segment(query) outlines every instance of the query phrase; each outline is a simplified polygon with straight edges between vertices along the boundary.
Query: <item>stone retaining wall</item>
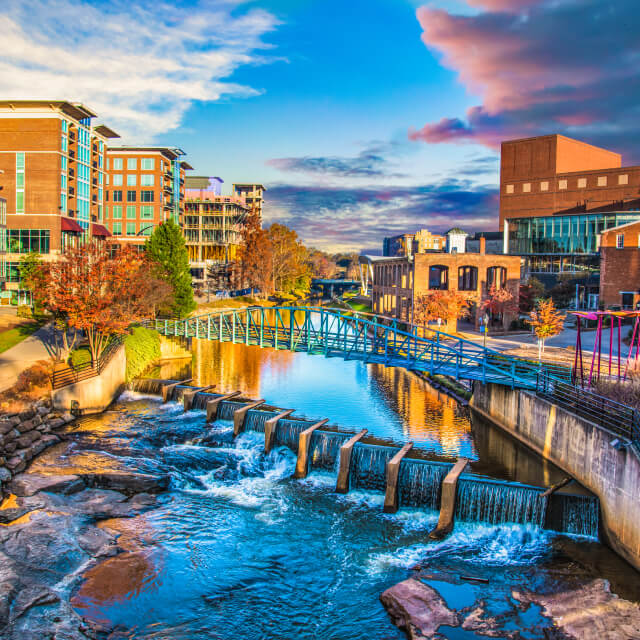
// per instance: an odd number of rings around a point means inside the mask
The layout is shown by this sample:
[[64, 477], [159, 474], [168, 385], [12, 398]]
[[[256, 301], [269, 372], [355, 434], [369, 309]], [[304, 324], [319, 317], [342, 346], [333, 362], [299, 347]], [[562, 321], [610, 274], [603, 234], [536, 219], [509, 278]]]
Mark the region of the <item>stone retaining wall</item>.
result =
[[36, 403], [33, 408], [16, 414], [7, 414], [0, 416], [0, 495], [4, 486], [11, 480], [14, 475], [23, 471], [34, 457], [50, 446], [61, 440], [54, 432], [73, 420], [74, 416], [69, 413], [62, 413], [52, 410], [49, 400]]

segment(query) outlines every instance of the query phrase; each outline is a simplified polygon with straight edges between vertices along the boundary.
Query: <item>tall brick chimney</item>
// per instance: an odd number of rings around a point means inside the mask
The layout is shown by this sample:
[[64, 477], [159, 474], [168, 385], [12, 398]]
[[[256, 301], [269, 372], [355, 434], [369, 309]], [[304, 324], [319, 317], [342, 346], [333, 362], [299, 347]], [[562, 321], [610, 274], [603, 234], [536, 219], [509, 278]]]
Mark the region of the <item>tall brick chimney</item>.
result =
[[481, 236], [479, 240], [479, 254], [484, 255], [486, 251], [486, 240], [484, 236]]

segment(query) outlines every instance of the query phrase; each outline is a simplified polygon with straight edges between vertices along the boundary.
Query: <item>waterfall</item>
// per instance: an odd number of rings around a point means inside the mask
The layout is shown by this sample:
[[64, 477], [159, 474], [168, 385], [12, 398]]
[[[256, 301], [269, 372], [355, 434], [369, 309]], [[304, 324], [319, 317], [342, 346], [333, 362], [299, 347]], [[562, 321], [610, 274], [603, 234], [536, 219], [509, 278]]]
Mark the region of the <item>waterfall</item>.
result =
[[156, 394], [161, 395], [162, 385], [177, 381], [157, 379], [155, 378], [138, 378], [131, 381], [127, 384], [127, 388], [132, 391], [143, 393]]
[[314, 423], [304, 420], [296, 420], [287, 418], [283, 418], [278, 422], [275, 437], [275, 441], [277, 445], [288, 447], [297, 453], [298, 449], [298, 442], [299, 434], [304, 430], [310, 427]]
[[599, 528], [599, 501], [597, 497], [589, 495], [574, 495], [559, 493], [555, 493], [550, 498], [545, 528], [565, 533], [592, 537], [597, 539]]
[[225, 400], [220, 403], [218, 407], [217, 420], [232, 420], [234, 412], [245, 405], [247, 403]]
[[184, 393], [186, 391], [192, 389], [192, 387], [185, 385], [178, 385], [172, 389], [167, 399], [169, 401], [182, 402]]
[[244, 425], [245, 430], [253, 431], [257, 432], [264, 433], [265, 429], [265, 422], [270, 419], [276, 416], [277, 412], [263, 411], [259, 409], [252, 409], [247, 412]]
[[386, 488], [386, 464], [398, 451], [398, 449], [389, 447], [378, 446], [355, 443], [352, 453], [350, 471], [350, 484], [352, 488], [360, 488], [384, 492]]
[[544, 525], [547, 498], [541, 498], [542, 489], [514, 483], [472, 478], [467, 475], [460, 477], [458, 483], [455, 518], [463, 521], [486, 522], [493, 524], [508, 523]]
[[345, 434], [317, 430], [312, 435], [309, 450], [309, 455], [310, 465], [312, 469], [322, 469], [332, 471], [336, 470], [336, 465], [338, 461], [340, 447], [352, 436]]
[[220, 395], [204, 392], [197, 392], [194, 397], [192, 401], [192, 410], [205, 410], [208, 401], [217, 397]]
[[440, 502], [441, 484], [447, 474], [451, 470], [452, 464], [411, 459], [406, 459], [401, 462], [399, 477], [399, 506], [420, 507], [439, 510]]

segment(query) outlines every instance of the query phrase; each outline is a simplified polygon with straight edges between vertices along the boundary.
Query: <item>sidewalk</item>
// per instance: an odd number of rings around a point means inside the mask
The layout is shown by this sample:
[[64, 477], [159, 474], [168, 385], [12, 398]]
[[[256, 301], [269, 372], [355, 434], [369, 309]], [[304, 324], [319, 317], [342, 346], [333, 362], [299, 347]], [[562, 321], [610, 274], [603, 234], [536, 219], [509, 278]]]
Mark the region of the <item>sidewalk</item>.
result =
[[50, 356], [48, 349], [48, 345], [52, 343], [53, 337], [53, 326], [49, 324], [41, 328], [33, 334], [21, 342], [0, 355], [0, 393], [11, 387], [16, 381], [20, 373], [31, 366], [39, 360], [49, 360]]

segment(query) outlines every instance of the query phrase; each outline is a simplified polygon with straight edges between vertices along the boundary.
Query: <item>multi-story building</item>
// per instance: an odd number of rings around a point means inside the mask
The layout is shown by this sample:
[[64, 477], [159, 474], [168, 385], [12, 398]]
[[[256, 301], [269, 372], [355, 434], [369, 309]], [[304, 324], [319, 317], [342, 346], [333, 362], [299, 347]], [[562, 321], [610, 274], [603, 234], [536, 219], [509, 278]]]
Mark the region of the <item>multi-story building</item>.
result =
[[234, 183], [233, 186], [233, 195], [244, 199], [246, 204], [250, 209], [252, 215], [257, 216], [258, 220], [262, 221], [263, 209], [263, 204], [265, 188], [262, 184]]
[[185, 213], [183, 219], [183, 231], [189, 255], [194, 286], [212, 286], [218, 289], [228, 288], [230, 275], [230, 263], [235, 260], [237, 251], [242, 242], [242, 230], [245, 221], [251, 212], [250, 208], [242, 197], [218, 195], [215, 190], [210, 192], [199, 188], [193, 189], [187, 188], [185, 198]]
[[110, 147], [107, 152], [107, 178], [105, 212], [105, 221], [116, 245], [142, 247], [147, 237], [151, 235], [155, 227], [171, 217], [178, 225], [184, 213], [185, 171], [193, 168], [183, 159], [185, 154], [181, 149], [165, 147], [126, 147]]
[[27, 253], [38, 252], [46, 259], [51, 259], [79, 241], [85, 241], [93, 237], [104, 239], [109, 234], [102, 224], [104, 216], [105, 172], [105, 157], [107, 142], [119, 136], [104, 125], [92, 124], [97, 115], [85, 105], [65, 101], [33, 100], [1, 100], [0, 105], [0, 170], [4, 171], [3, 178], [7, 217], [7, 287], [19, 290], [19, 259]]
[[603, 231], [640, 219], [640, 166], [623, 167], [620, 154], [559, 135], [549, 135], [526, 139], [502, 142], [500, 188], [500, 228], [504, 230], [504, 253], [524, 256], [525, 273], [534, 275], [550, 286], [560, 274], [568, 274], [591, 281], [590, 287], [597, 293], [599, 267], [599, 237]]
[[185, 179], [185, 189], [190, 191], [190, 197], [195, 198], [197, 192], [212, 194], [218, 196], [222, 195], [222, 185], [225, 181], [219, 177], [195, 176], [187, 176]]
[[[6, 226], [7, 204], [6, 199], [0, 196], [0, 290], [4, 290], [6, 281], [6, 249], [7, 235]], [[0, 169], [0, 181], [1, 181], [4, 172]], [[3, 191], [3, 185], [0, 183], [0, 191]]]
[[612, 228], [602, 233], [600, 246], [601, 262], [599, 301], [604, 308], [619, 307], [626, 310], [637, 309], [640, 302], [640, 221]]
[[439, 251], [445, 248], [446, 240], [445, 236], [433, 234], [426, 229], [421, 229], [414, 233], [408, 233], [390, 237], [385, 237], [383, 241], [383, 256], [389, 257], [396, 256], [410, 256], [416, 253], [424, 253], [430, 251]]

